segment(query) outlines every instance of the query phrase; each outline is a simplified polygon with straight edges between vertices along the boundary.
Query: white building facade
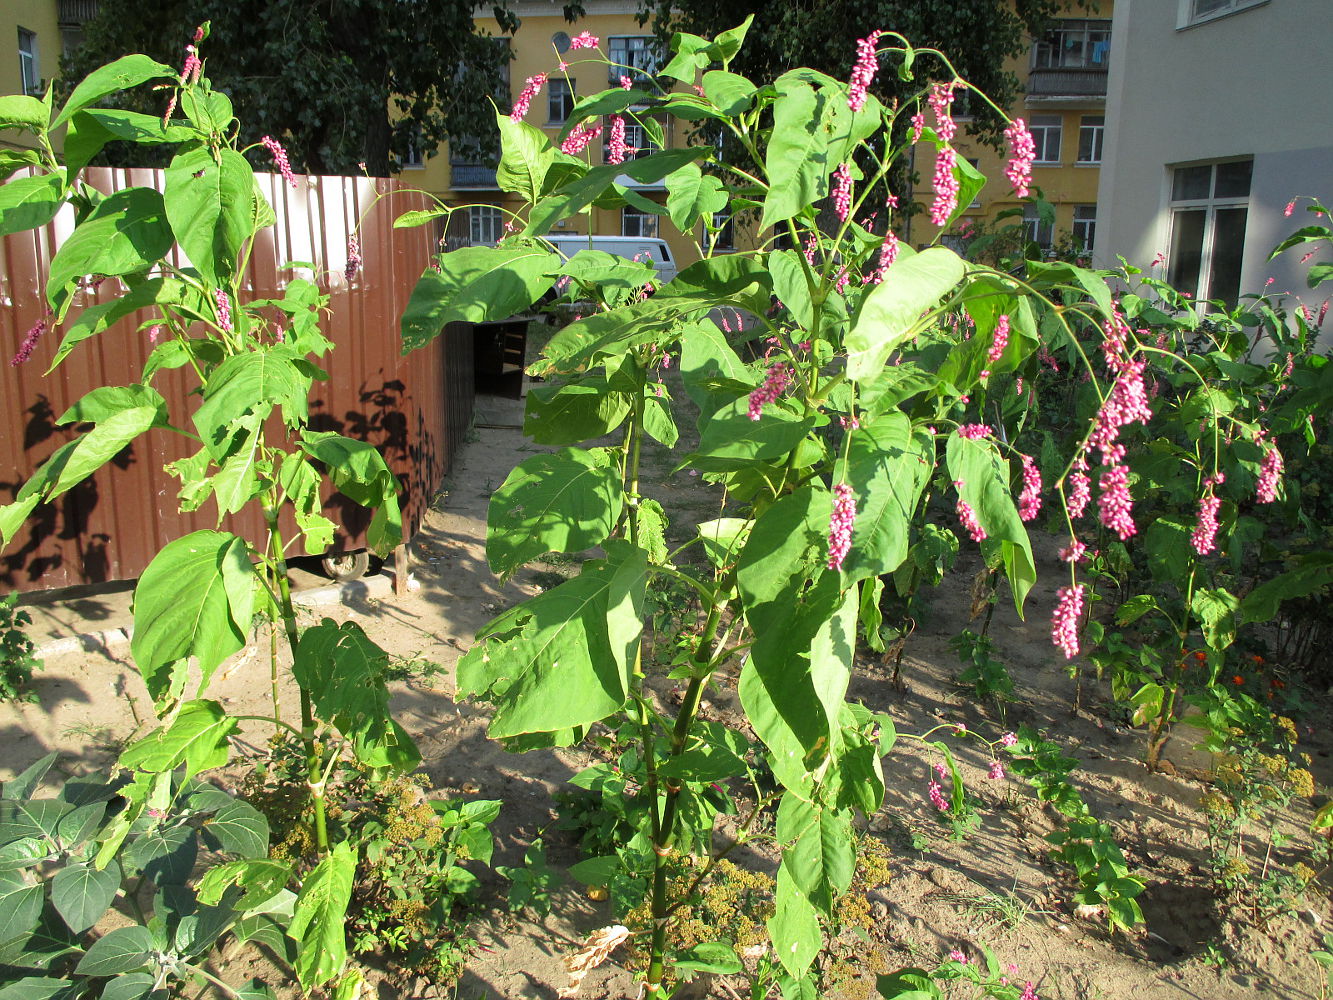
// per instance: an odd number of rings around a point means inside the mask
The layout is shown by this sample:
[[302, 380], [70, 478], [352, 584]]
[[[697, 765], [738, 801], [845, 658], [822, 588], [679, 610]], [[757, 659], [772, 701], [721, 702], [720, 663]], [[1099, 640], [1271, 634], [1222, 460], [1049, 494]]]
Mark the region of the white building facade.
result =
[[[1236, 302], [1237, 295], [1265, 290], [1315, 306], [1328, 295], [1328, 286], [1312, 291], [1306, 285], [1300, 250], [1269, 263], [1270, 250], [1298, 226], [1316, 221], [1305, 210], [1312, 195], [1333, 206], [1333, 83], [1326, 71], [1333, 47], [1333, 0], [1117, 0], [1113, 17], [1105, 141], [1098, 196], [1099, 214], [1096, 265], [1114, 268], [1118, 255], [1147, 270], [1158, 253], [1166, 255], [1165, 275], [1177, 287], [1195, 296]], [[1283, 209], [1296, 198], [1296, 211], [1287, 219]]]

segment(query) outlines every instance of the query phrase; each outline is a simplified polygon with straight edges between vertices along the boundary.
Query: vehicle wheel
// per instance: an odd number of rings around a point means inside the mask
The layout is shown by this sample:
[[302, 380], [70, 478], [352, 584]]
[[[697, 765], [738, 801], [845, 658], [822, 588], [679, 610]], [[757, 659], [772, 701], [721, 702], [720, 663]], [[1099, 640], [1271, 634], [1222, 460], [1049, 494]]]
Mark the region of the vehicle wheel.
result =
[[348, 552], [326, 555], [322, 560], [322, 567], [324, 571], [331, 579], [341, 582], [345, 582], [361, 578], [367, 573], [370, 565], [370, 553], [364, 550], [353, 552]]

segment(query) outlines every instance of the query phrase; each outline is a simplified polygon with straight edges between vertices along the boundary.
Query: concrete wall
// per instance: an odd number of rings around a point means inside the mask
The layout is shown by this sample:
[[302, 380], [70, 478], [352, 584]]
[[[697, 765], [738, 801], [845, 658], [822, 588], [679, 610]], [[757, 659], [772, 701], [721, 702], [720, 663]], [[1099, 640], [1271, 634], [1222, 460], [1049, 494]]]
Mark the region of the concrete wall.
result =
[[1254, 165], [1241, 284], [1242, 293], [1262, 290], [1270, 276], [1275, 280], [1269, 291], [1290, 292], [1313, 304], [1317, 296], [1306, 287], [1298, 253], [1267, 262], [1271, 247], [1308, 218], [1301, 203], [1291, 219], [1283, 217], [1284, 206], [1294, 197], [1306, 195], [1333, 202], [1333, 90], [1325, 71], [1333, 35], [1333, 4], [1326, 0], [1270, 0], [1200, 24], [1186, 25], [1188, 0], [1118, 0], [1113, 17], [1113, 39], [1107, 109], [1106, 147], [1099, 190], [1098, 265], [1115, 267], [1117, 254], [1144, 268], [1169, 245], [1169, 167], [1184, 163], [1252, 156]]

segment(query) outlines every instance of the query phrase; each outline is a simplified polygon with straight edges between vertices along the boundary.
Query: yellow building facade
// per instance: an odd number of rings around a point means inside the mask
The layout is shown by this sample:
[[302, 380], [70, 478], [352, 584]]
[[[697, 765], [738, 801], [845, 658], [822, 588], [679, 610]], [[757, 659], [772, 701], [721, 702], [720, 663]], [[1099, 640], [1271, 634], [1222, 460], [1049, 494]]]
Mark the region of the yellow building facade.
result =
[[[41, 96], [48, 81], [57, 74], [65, 40], [76, 27], [71, 24], [62, 32], [61, 14], [63, 5], [56, 0], [5, 0], [0, 6], [0, 94], [27, 94]], [[0, 148], [30, 148], [33, 144], [33, 137], [13, 131], [0, 132]], [[68, 17], [72, 13], [65, 9], [64, 14]]]

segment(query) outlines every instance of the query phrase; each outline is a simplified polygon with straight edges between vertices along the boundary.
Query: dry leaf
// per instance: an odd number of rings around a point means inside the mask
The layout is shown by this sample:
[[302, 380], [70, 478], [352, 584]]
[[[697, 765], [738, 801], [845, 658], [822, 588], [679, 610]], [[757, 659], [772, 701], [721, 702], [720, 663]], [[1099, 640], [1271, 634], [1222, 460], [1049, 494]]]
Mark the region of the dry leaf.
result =
[[622, 925], [611, 925], [594, 931], [587, 939], [582, 949], [564, 960], [569, 976], [569, 985], [559, 991], [557, 995], [560, 1000], [572, 1000], [577, 994], [586, 975], [605, 961], [614, 950], [630, 936], [630, 931]]

